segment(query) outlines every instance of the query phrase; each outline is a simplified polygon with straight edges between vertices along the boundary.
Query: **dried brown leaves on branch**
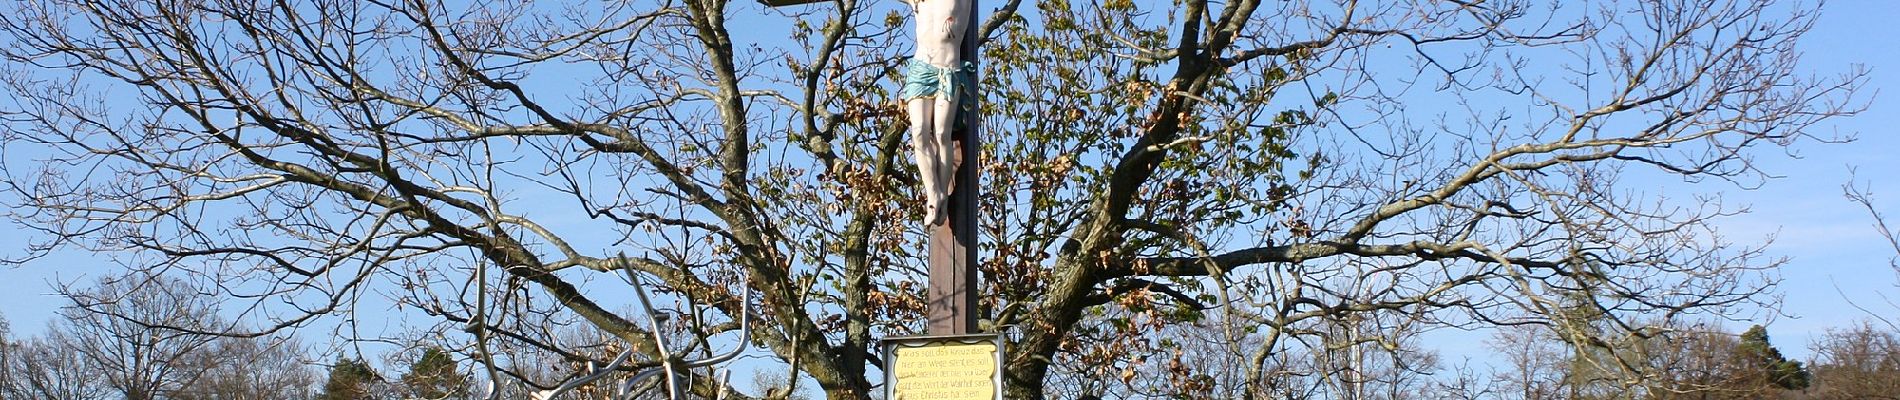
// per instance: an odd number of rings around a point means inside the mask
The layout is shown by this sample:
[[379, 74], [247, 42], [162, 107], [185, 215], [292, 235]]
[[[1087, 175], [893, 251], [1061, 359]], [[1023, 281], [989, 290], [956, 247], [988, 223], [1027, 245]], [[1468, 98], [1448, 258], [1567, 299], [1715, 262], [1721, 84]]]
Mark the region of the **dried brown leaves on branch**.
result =
[[[486, 365], [477, 376], [544, 391], [575, 375], [548, 376], [549, 359], [601, 363], [614, 352], [577, 346], [559, 333], [578, 325], [635, 346], [647, 368], [661, 352], [629, 305], [626, 268], [657, 282], [682, 355], [716, 351], [737, 337], [741, 292], [759, 292], [754, 343], [833, 398], [869, 397], [878, 366], [868, 352], [877, 336], [917, 333], [922, 272], [919, 196], [893, 103], [900, 57], [908, 52], [899, 3], [841, 0], [783, 9], [720, 0], [554, 3], [395, 1], [178, 2], [37, 0], [14, 3], [0, 20], [6, 41], [4, 161], [9, 218], [41, 232], [7, 258], [18, 263], [52, 251], [91, 250], [214, 288], [266, 329], [334, 329], [345, 341], [429, 341]], [[1799, 71], [1797, 40], [1815, 19], [1810, 6], [1734, 0], [1655, 0], [1562, 5], [1521, 1], [1370, 3], [1347, 1], [1043, 2], [987, 1], [982, 70], [986, 140], [982, 252], [987, 326], [1011, 333], [1008, 385], [1012, 398], [1061, 397], [1083, 390], [1222, 399], [1286, 393], [1341, 396], [1386, 378], [1365, 371], [1422, 369], [1430, 358], [1414, 335], [1436, 329], [1531, 323], [1579, 346], [1668, 333], [1655, 322], [1771, 302], [1772, 267], [1758, 243], [1730, 243], [1709, 222], [1743, 210], [1659, 181], [1762, 182], [1750, 158], [1810, 137], [1807, 127], [1855, 111], [1859, 72], [1813, 78]], [[417, 317], [400, 333], [336, 323], [339, 316], [381, 309]], [[694, 391], [711, 395], [708, 377], [696, 377]]]

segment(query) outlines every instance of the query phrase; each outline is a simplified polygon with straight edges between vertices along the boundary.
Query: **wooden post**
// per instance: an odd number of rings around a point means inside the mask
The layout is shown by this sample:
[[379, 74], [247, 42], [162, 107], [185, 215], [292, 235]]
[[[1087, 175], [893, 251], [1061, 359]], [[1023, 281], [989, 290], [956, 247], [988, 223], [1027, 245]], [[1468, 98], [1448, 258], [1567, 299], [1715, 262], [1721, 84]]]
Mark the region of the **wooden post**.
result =
[[[980, 85], [972, 84], [962, 96], [969, 96], [971, 109], [959, 109], [957, 117], [963, 120], [962, 130], [953, 133], [956, 149], [952, 158], [955, 167], [953, 188], [949, 194], [946, 223], [930, 227], [928, 240], [929, 260], [929, 285], [926, 301], [927, 333], [934, 335], [950, 335], [978, 333], [978, 293], [980, 289], [977, 266], [977, 233], [981, 140]], [[977, 47], [980, 21], [977, 17], [980, 0], [971, 0], [966, 31], [960, 46], [961, 58], [966, 62], [979, 63]], [[973, 71], [972, 82], [979, 81]]]
[[[960, 109], [956, 117], [963, 119], [962, 130], [952, 133], [957, 151], [953, 152], [952, 163], [956, 165], [953, 188], [949, 194], [946, 223], [928, 227], [928, 287], [926, 295], [927, 332], [932, 335], [952, 335], [978, 333], [977, 295], [980, 289], [977, 267], [977, 218], [979, 191], [981, 120], [978, 110], [981, 104], [980, 85], [973, 85], [962, 95], [970, 98], [971, 109]], [[966, 31], [959, 50], [964, 61], [980, 64], [977, 49], [979, 26], [982, 22], [977, 18], [981, 0], [971, 0]], [[763, 4], [774, 7], [815, 3], [823, 0], [758, 0]], [[973, 71], [972, 81], [977, 81]]]

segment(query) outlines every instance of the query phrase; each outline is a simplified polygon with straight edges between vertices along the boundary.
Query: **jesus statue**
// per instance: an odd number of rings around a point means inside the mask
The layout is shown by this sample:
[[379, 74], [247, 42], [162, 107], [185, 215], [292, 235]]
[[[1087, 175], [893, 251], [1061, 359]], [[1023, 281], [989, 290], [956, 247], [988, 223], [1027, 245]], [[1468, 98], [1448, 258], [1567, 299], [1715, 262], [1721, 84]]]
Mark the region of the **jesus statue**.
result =
[[965, 94], [973, 85], [974, 64], [962, 59], [960, 48], [968, 26], [972, 0], [907, 0], [915, 8], [916, 54], [906, 63], [904, 84], [901, 94], [909, 117], [913, 156], [920, 173], [926, 201], [925, 225], [929, 226], [944, 222], [948, 195], [952, 188], [955, 167], [952, 163], [952, 133], [958, 112], [975, 102]]

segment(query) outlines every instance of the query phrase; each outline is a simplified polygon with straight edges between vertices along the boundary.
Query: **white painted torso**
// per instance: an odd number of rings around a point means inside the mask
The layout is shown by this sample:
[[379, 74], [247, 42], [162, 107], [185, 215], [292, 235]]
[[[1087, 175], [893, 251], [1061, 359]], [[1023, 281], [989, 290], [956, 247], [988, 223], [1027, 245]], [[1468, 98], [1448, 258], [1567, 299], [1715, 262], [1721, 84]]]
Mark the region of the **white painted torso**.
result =
[[958, 51], [967, 28], [972, 0], [909, 0], [915, 9], [916, 41], [916, 58], [941, 67], [955, 67], [963, 61]]

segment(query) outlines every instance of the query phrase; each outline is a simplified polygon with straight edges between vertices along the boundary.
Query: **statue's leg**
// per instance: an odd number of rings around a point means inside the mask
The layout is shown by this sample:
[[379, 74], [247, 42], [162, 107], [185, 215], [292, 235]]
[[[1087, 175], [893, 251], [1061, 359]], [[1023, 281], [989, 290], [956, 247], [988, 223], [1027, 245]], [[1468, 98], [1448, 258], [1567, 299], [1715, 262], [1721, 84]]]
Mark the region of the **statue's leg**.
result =
[[[953, 189], [957, 165], [953, 161], [953, 152], [957, 151], [957, 144], [952, 136], [957, 116], [957, 98], [948, 94], [947, 90], [939, 95], [934, 101], [933, 129], [934, 137], [938, 144], [936, 157], [939, 162], [937, 175], [941, 182], [941, 193], [943, 197], [939, 199], [939, 206], [946, 210], [938, 210], [940, 214], [947, 213], [948, 202], [947, 197]], [[957, 91], [960, 96], [962, 91]]]
[[914, 98], [906, 101], [906, 107], [911, 123], [909, 128], [914, 161], [918, 168], [925, 202], [925, 216], [924, 221], [927, 226], [936, 224], [940, 217], [940, 202], [945, 197], [944, 186], [940, 185], [938, 162], [936, 158], [940, 152], [939, 147], [944, 147], [938, 143], [932, 130], [934, 126], [932, 118], [933, 110], [929, 98]]

